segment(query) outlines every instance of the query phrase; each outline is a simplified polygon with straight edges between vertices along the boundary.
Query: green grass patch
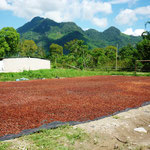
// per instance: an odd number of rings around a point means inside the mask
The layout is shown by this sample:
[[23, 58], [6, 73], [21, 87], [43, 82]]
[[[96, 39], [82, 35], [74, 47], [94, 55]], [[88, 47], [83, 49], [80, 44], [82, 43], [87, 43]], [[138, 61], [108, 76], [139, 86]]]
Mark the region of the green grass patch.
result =
[[76, 142], [82, 142], [88, 138], [88, 135], [82, 130], [78, 128], [74, 128], [68, 125], [64, 126], [62, 126], [58, 128], [49, 130], [42, 130], [38, 133], [33, 134], [31, 135], [25, 136], [22, 138], [33, 143], [36, 147], [36, 149], [43, 150], [47, 149], [56, 150], [73, 150]]
[[0, 150], [6, 150], [10, 148], [11, 147], [11, 143], [5, 142], [0, 142]]
[[[56, 76], [59, 77], [79, 77], [88, 76], [105, 75], [116, 75], [131, 76], [135, 76], [134, 72], [125, 72], [109, 71], [93, 71], [83, 70], [67, 69], [44, 69], [46, 70], [29, 71], [25, 71], [17, 73], [0, 73], [0, 81], [15, 81], [17, 79], [23, 78], [27, 78], [31, 80], [35, 79], [48, 78], [56, 78]], [[135, 75], [137, 76], [150, 76], [150, 73], [139, 73], [139, 72]]]
[[55, 129], [53, 129], [45, 130], [47, 129], [41, 130], [37, 133], [36, 133], [18, 138], [13, 141], [8, 141], [0, 142], [0, 150], [9, 150], [13, 149], [14, 150], [21, 149], [21, 147], [24, 147], [24, 149], [39, 150], [74, 150], [76, 145], [77, 144], [88, 140], [89, 138], [88, 134], [83, 131], [83, 130], [79, 128], [75, 128], [71, 126], [67, 125], [63, 126], [61, 126]]
[[120, 117], [116, 115], [112, 116], [114, 119], [119, 119]]

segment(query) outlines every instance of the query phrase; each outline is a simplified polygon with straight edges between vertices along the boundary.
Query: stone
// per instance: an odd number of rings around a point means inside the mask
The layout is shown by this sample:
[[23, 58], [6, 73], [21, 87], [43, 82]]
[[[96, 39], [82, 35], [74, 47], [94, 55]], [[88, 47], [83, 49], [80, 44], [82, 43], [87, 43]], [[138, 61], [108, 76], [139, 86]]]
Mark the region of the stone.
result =
[[119, 147], [116, 143], [114, 146], [114, 149], [118, 149]]
[[140, 128], [134, 128], [134, 131], [143, 133], [147, 133], [147, 129], [146, 131], [143, 127], [138, 127]]

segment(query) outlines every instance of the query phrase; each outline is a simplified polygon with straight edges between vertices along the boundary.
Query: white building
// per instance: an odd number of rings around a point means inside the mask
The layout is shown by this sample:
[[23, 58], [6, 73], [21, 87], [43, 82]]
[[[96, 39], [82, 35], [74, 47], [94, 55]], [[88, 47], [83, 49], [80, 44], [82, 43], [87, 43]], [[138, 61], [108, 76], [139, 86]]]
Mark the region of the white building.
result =
[[42, 59], [36, 58], [7, 58], [0, 61], [0, 72], [22, 72], [24, 70], [35, 70], [44, 69], [48, 69], [52, 68], [50, 66], [50, 62], [51, 61]]

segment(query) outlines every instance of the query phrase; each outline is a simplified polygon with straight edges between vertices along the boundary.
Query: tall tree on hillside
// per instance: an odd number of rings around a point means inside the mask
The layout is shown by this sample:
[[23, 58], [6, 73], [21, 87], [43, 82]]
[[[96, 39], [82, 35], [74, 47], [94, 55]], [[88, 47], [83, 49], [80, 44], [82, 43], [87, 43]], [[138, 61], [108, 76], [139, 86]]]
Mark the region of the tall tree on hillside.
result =
[[36, 53], [38, 48], [36, 44], [33, 40], [25, 40], [19, 44], [20, 54], [22, 56], [32, 57], [36, 57]]
[[15, 55], [16, 54], [18, 49], [17, 49], [19, 41], [20, 36], [14, 28], [10, 27], [5, 27], [1, 29], [0, 32], [0, 56], [2, 57], [6, 57], [4, 56], [8, 57], [12, 55]]
[[55, 65], [57, 63], [57, 59], [61, 56], [63, 55], [63, 47], [57, 44], [54, 44], [54, 43], [50, 45], [50, 58], [53, 59], [51, 60], [55, 62]]

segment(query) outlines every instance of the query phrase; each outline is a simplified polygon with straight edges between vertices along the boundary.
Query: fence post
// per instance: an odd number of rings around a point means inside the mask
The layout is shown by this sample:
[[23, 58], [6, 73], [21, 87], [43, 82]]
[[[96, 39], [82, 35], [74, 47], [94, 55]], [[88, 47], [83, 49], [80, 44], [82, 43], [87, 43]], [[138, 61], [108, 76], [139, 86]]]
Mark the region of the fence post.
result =
[[137, 59], [135, 62], [135, 74], [134, 74], [136, 77], [136, 73], [137, 63]]
[[118, 70], [118, 66], [117, 65], [118, 61], [117, 63], [118, 59], [117, 61], [118, 55], [118, 45], [117, 43], [116, 54], [116, 68], [115, 66], [116, 72]]

